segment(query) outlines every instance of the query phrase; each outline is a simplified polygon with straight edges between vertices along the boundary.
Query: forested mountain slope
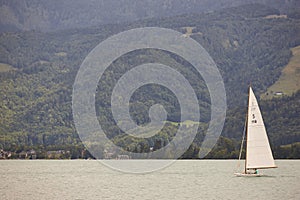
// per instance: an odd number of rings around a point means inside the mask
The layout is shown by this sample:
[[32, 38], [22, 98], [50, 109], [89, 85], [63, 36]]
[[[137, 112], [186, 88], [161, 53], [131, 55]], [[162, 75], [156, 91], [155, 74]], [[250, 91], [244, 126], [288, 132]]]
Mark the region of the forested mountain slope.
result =
[[[125, 24], [105, 25], [82, 29], [73, 29], [49, 33], [44, 33], [36, 31], [18, 32], [14, 33], [10, 32], [1, 33], [0, 38], [0, 104], [0, 147], [12, 151], [19, 151], [32, 148], [41, 151], [63, 149], [71, 150], [74, 158], [81, 156], [82, 145], [75, 130], [72, 115], [72, 88], [76, 74], [82, 62], [86, 56], [97, 44], [113, 34], [134, 28], [149, 26], [156, 26], [174, 29], [188, 35], [200, 43], [208, 52], [214, 60], [222, 75], [226, 89], [228, 109], [224, 130], [218, 144], [215, 149], [209, 156], [214, 158], [235, 157], [238, 151], [239, 143], [241, 139], [246, 109], [248, 84], [251, 82], [257, 97], [261, 94], [279, 78], [282, 69], [289, 61], [292, 55], [290, 49], [300, 44], [300, 19], [285, 17], [266, 17], [279, 14], [278, 10], [257, 4], [253, 4], [234, 8], [230, 8], [207, 14], [195, 14], [157, 19], [148, 19]], [[148, 109], [154, 102], [158, 102], [166, 106], [167, 111], [171, 113], [168, 120], [172, 121], [161, 134], [146, 141], [133, 139], [123, 134], [118, 127], [108, 122], [107, 130], [108, 134], [116, 144], [129, 148], [128, 142], [141, 144], [139, 149], [135, 148], [132, 144], [129, 150], [135, 152], [147, 152], [150, 146], [159, 147], [168, 143], [173, 137], [172, 130], [176, 129], [176, 122], [180, 123], [178, 116], [178, 103], [174, 95], [163, 88], [155, 86], [142, 88], [132, 100], [133, 117], [139, 125], [149, 122]], [[271, 143], [279, 157], [295, 157], [300, 156], [289, 152], [291, 148], [285, 146], [284, 155], [280, 146], [300, 142], [299, 121], [299, 92], [291, 96], [261, 101], [263, 114], [265, 119]], [[155, 50], [133, 52], [117, 60], [111, 68], [115, 73], [107, 72], [105, 80], [110, 80], [99, 84], [103, 90], [110, 88], [109, 84], [115, 81], [124, 71], [118, 70], [118, 66], [124, 66], [123, 70], [129, 66], [139, 64], [141, 57], [144, 62], [152, 62], [158, 59], [165, 64], [171, 64], [181, 69], [183, 74], [194, 74], [189, 64], [182, 59], [167, 52]], [[196, 138], [189, 150], [183, 157], [194, 158], [198, 152], [210, 118], [210, 97], [202, 77], [192, 75], [190, 80], [198, 94], [201, 117], [200, 127]], [[96, 97], [96, 104], [99, 120], [110, 119], [108, 103], [103, 91], [99, 90]]]

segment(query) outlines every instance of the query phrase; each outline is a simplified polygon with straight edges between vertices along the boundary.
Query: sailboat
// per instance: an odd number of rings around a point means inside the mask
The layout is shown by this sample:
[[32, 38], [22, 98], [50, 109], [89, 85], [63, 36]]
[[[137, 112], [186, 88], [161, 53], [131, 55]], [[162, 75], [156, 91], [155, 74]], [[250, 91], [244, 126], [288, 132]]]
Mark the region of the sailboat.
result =
[[240, 173], [235, 173], [236, 176], [248, 176], [253, 177], [262, 176], [262, 174], [259, 174], [257, 170], [260, 169], [277, 168], [274, 161], [267, 134], [263, 120], [257, 100], [250, 85], [249, 89], [248, 110], [246, 118], [244, 131], [243, 138], [240, 151], [239, 159], [240, 161], [241, 157], [245, 135], [246, 135], [246, 154], [244, 171]]

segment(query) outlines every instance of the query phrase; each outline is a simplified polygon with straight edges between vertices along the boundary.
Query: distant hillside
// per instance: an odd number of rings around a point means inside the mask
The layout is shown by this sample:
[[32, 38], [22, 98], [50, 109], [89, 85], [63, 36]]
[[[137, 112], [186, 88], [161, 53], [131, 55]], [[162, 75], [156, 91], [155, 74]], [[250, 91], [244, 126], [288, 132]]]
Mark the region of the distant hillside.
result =
[[[278, 10], [257, 4], [252, 4], [218, 11], [206, 14], [189, 14], [172, 17], [142, 20], [132, 23], [96, 26], [91, 28], [75, 29], [44, 33], [37, 31], [31, 31], [0, 34], [0, 61], [1, 65], [0, 80], [0, 148], [16, 152], [33, 149], [43, 152], [62, 149], [70, 150], [73, 158], [80, 157], [83, 148], [75, 129], [72, 114], [72, 89], [75, 77], [80, 65], [88, 53], [99, 43], [114, 34], [137, 27], [156, 26], [169, 28], [182, 32], [184, 37], [191, 37], [200, 43], [209, 53], [216, 63], [222, 75], [225, 85], [227, 97], [228, 111], [225, 126], [218, 144], [214, 150], [209, 156], [213, 158], [231, 158], [236, 157], [241, 139], [246, 109], [248, 83], [251, 83], [257, 96], [263, 93], [279, 79], [282, 70], [288, 63], [293, 55], [290, 49], [300, 45], [300, 19], [285, 17], [265, 17], [271, 15], [278, 16]], [[210, 116], [210, 97], [204, 81], [184, 59], [167, 52], [152, 49], [145, 51], [134, 51], [117, 59], [105, 74], [103, 81], [99, 83], [98, 91], [96, 95], [96, 106], [99, 122], [104, 124], [104, 128], [108, 136], [118, 145], [128, 147], [131, 152], [148, 152], [151, 145], [157, 148], [167, 144], [171, 140], [179, 122], [180, 110], [175, 96], [167, 89], [153, 85], [140, 88], [131, 100], [132, 117], [140, 125], [149, 123], [148, 108], [155, 103], [163, 104], [169, 113], [168, 121], [171, 121], [160, 134], [147, 140], [137, 139], [123, 133], [113, 120], [109, 108], [110, 100], [107, 94], [112, 88], [121, 75], [134, 66], [146, 62], [152, 62], [157, 61], [175, 68], [188, 77], [191, 84], [197, 93], [201, 115], [201, 120], [197, 137], [183, 158], [195, 158], [204, 136]], [[288, 145], [299, 142], [299, 92], [289, 97], [260, 101], [272, 145], [277, 152], [282, 154], [280, 146], [284, 144], [284, 153], [288, 152], [287, 148], [297, 149], [298, 145]], [[187, 133], [190, 126], [186, 125]], [[198, 123], [189, 123], [194, 126]]]
[[300, 46], [298, 46], [291, 49], [293, 55], [290, 60], [288, 64], [286, 65], [282, 71], [280, 78], [270, 87], [268, 89], [262, 96], [262, 98], [266, 99], [270, 99], [274, 97], [279, 97], [283, 95], [291, 95], [296, 92], [300, 89]]
[[280, 0], [265, 0], [261, 1], [257, 0], [183, 0], [124, 0], [120, 1], [114, 0], [110, 1], [100, 0], [87, 0], [83, 1], [79, 0], [58, 0], [54, 1], [40, 0], [0, 0], [0, 31], [37, 30], [46, 31], [50, 31], [73, 28], [80, 28], [98, 25], [119, 23], [149, 18], [168, 17], [177, 15], [197, 13], [210, 12], [226, 8], [253, 3], [260, 3], [278, 9], [284, 13], [300, 7], [299, 1], [295, 0], [284, 1]]

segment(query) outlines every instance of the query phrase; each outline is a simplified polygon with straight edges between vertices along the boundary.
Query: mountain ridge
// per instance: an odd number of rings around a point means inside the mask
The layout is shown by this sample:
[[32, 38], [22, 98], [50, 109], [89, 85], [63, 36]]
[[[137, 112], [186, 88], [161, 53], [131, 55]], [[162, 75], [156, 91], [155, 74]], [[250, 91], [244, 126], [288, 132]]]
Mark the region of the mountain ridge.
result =
[[121, 23], [156, 17], [171, 17], [182, 14], [201, 13], [206, 13], [220, 10], [225, 8], [254, 3], [260, 3], [269, 7], [272, 7], [281, 11], [281, 13], [286, 13], [295, 8], [300, 7], [300, 3], [295, 0], [286, 1], [276, 0], [265, 0], [261, 1], [255, 0], [212, 0], [203, 0], [199, 1], [195, 0], [191, 0], [185, 1], [181, 0], [155, 1], [146, 0], [138, 1], [140, 0], [104, 1], [95, 1], [91, 0], [85, 1], [75, 0], [59, 0], [50, 2], [45, 0], [0, 0], [0, 32], [11, 31], [17, 31], [32, 30], [47, 31], [60, 30], [74, 28], [81, 28], [99, 25]]

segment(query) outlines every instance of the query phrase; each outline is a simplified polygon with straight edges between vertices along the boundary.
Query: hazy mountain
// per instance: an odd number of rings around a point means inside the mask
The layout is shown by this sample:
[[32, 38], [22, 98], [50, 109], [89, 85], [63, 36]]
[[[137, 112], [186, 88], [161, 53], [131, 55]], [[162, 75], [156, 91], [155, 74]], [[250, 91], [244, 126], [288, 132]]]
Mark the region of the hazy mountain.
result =
[[112, 0], [108, 1], [104, 0], [55, 0], [51, 1], [45, 0], [0, 0], [0, 31], [34, 30], [50, 31], [62, 29], [76, 28], [107, 24], [119, 23], [129, 21], [133, 21], [148, 18], [154, 18], [172, 16], [184, 14], [207, 12], [240, 5], [252, 3], [261, 3], [277, 9], [283, 12], [300, 7], [300, 2], [296, 0], [223, 0], [134, 0]]

